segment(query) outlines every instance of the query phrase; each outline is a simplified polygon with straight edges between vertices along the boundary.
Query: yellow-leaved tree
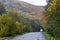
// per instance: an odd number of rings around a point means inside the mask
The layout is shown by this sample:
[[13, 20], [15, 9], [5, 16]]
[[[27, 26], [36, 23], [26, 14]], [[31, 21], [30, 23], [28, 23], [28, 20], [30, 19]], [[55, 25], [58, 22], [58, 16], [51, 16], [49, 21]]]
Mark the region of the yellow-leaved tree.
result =
[[46, 24], [48, 32], [58, 40], [60, 40], [60, 0], [50, 0], [50, 1], [47, 6], [46, 13], [46, 20], [47, 20]]

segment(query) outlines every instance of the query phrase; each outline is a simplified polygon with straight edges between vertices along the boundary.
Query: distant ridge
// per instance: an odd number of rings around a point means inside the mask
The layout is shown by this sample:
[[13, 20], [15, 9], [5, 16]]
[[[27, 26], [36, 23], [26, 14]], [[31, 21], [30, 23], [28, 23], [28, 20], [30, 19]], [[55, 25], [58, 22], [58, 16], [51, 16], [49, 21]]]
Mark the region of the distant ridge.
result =
[[[22, 1], [18, 1], [18, 0], [2, 0], [2, 1], [6, 9], [15, 9], [19, 11], [22, 11], [22, 16], [26, 17], [26, 18], [32, 18], [33, 17], [33, 18], [41, 19], [42, 12], [44, 11], [44, 7], [41, 6], [37, 6]], [[27, 15], [27, 14], [29, 14]], [[28, 15], [30, 15], [28, 16]], [[31, 16], [33, 16], [31, 17]]]

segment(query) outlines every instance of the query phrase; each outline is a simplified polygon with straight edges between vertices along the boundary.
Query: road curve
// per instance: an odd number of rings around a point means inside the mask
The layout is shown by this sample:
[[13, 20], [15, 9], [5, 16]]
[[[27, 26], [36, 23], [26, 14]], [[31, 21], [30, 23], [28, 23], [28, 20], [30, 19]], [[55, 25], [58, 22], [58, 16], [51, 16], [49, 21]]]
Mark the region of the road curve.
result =
[[28, 34], [21, 35], [14, 37], [7, 39], [5, 40], [45, 40], [45, 38], [42, 33], [43, 32], [32, 32], [30, 33], [26, 33]]

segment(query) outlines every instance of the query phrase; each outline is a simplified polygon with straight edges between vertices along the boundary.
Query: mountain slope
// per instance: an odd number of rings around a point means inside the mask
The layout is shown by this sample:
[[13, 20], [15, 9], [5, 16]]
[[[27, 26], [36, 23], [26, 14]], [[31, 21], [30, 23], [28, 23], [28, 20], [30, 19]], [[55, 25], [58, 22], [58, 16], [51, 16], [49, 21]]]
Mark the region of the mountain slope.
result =
[[[36, 6], [22, 1], [14, 0], [2, 0], [3, 3], [6, 9], [16, 9], [17, 11], [21, 11], [22, 12], [22, 16], [23, 16], [27, 18], [31, 18], [34, 19], [32, 18], [40, 19], [41, 16], [39, 15], [43, 13], [41, 12], [44, 11], [44, 8], [40, 6]], [[29, 15], [29, 16], [28, 17], [28, 15]]]

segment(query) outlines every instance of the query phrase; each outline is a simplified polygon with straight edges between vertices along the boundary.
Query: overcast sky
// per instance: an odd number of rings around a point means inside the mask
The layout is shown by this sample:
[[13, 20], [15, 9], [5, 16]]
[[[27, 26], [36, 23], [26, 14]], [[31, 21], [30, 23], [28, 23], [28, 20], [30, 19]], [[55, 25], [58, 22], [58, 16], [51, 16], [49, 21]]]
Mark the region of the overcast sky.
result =
[[21, 0], [27, 2], [34, 5], [41, 6], [45, 6], [47, 4], [46, 0]]

